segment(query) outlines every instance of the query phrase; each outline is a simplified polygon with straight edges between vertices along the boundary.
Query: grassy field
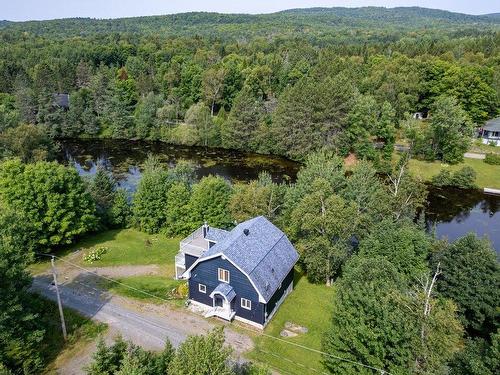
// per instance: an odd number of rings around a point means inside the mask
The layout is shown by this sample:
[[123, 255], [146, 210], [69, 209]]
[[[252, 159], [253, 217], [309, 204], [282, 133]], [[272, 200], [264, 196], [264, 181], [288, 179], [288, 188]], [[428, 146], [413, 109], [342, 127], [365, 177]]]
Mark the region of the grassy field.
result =
[[45, 360], [48, 365], [44, 374], [55, 374], [59, 364], [70, 359], [85, 348], [89, 343], [94, 341], [98, 336], [106, 331], [107, 327], [105, 324], [94, 322], [82, 316], [71, 309], [65, 308], [64, 312], [68, 336], [68, 341], [64, 342], [59, 321], [59, 313], [56, 303], [45, 299], [37, 295], [32, 295], [38, 310], [41, 311], [40, 318], [46, 330], [45, 337], [39, 351], [43, 354]]
[[[113, 293], [127, 297], [141, 300], [147, 302], [159, 304], [164, 303], [163, 299], [167, 299], [170, 302], [179, 307], [183, 305], [185, 300], [184, 298], [174, 298], [172, 291], [184, 282], [164, 276], [154, 276], [148, 275], [146, 276], [135, 276], [119, 278], [115, 278], [113, 279], [130, 287], [109, 281], [104, 280], [100, 285]], [[152, 295], [145, 294], [131, 288], [139, 289]], [[157, 296], [161, 298], [152, 297]]]
[[[174, 256], [178, 252], [180, 238], [175, 238], [171, 239], [161, 235], [150, 235], [139, 231], [135, 229], [123, 229], [121, 230], [110, 230], [96, 234], [92, 234], [82, 239], [75, 244], [56, 253], [59, 256], [65, 256], [79, 249], [83, 249], [82, 254], [75, 260], [83, 266], [103, 267], [108, 266], [133, 265], [147, 265], [156, 264], [162, 266], [166, 266], [166, 273], [173, 274], [174, 268]], [[84, 262], [83, 257], [92, 247], [108, 247], [107, 253], [103, 255], [101, 260], [92, 263]], [[43, 259], [41, 261], [32, 265], [30, 269], [33, 274], [41, 272], [47, 269], [51, 263], [47, 260]]]
[[[266, 334], [321, 351], [322, 335], [329, 326], [332, 309], [333, 288], [320, 285], [311, 284], [306, 278], [297, 272], [295, 290], [287, 298], [265, 330]], [[319, 354], [264, 336], [257, 335], [254, 339], [256, 347], [250, 354], [250, 358], [268, 364], [273, 368], [289, 373], [300, 375], [324, 371]], [[308, 328], [308, 332], [291, 338], [282, 338], [280, 334], [286, 322], [292, 322]]]
[[480, 141], [475, 141], [469, 150], [470, 152], [483, 153], [489, 153], [500, 154], [500, 147], [482, 144], [482, 142]]
[[486, 164], [483, 160], [473, 159], [464, 159], [464, 162], [456, 165], [451, 165], [443, 164], [437, 161], [433, 162], [430, 162], [413, 159], [410, 162], [410, 169], [413, 173], [415, 175], [420, 177], [426, 181], [430, 181], [432, 177], [439, 173], [440, 169], [447, 169], [453, 171], [457, 170], [467, 165], [473, 168], [477, 172], [476, 183], [480, 188], [488, 187], [493, 188], [500, 188], [500, 166]]

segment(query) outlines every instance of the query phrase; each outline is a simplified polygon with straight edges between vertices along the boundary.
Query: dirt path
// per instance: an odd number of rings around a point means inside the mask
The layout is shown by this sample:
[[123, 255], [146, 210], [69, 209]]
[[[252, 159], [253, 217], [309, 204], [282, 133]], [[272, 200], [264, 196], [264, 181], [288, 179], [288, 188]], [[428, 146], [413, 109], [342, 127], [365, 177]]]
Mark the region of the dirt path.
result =
[[[170, 340], [174, 346], [178, 346], [189, 335], [204, 334], [216, 327], [216, 323], [186, 310], [173, 307], [166, 303], [161, 305], [150, 304], [114, 295], [98, 287], [98, 276], [59, 261], [57, 267], [61, 296], [64, 305], [78, 311], [83, 315], [104, 323], [108, 324], [111, 332], [121, 334], [125, 339], [151, 350], [160, 350], [164, 347], [166, 339]], [[122, 266], [118, 267], [88, 268], [99, 275], [118, 277], [158, 273], [159, 268], [155, 266]], [[243, 354], [253, 348], [253, 342], [249, 336], [237, 332], [230, 328], [230, 324], [222, 323], [226, 325], [225, 331], [226, 343], [233, 348], [236, 359], [240, 360]], [[90, 347], [79, 356], [64, 364], [58, 373], [66, 375], [81, 374], [80, 370], [90, 359], [95, 347]], [[54, 288], [51, 284], [52, 278], [49, 272], [34, 276], [33, 289], [48, 298], [55, 300], [56, 296]]]

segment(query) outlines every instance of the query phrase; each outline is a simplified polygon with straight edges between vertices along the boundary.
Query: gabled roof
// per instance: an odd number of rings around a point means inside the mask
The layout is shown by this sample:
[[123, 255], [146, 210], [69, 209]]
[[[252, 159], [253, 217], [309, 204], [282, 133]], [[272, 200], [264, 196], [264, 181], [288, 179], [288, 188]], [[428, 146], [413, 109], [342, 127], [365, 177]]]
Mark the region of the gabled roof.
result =
[[231, 262], [247, 276], [259, 294], [261, 301], [267, 303], [299, 258], [298, 254], [284, 233], [263, 216], [259, 216], [237, 225], [224, 239], [213, 246], [207, 251], [186, 271], [189, 277], [191, 271], [198, 263], [221, 256]]
[[500, 131], [500, 117], [494, 119], [492, 119], [486, 122], [483, 128], [484, 130], [491, 131]]
[[232, 301], [236, 295], [236, 294], [233, 288], [230, 284], [224, 283], [220, 283], [213, 291], [210, 295], [211, 299], [217, 293], [225, 297], [228, 302]]
[[214, 242], [219, 242], [226, 238], [229, 234], [229, 232], [225, 230], [216, 228], [209, 227], [209, 228], [205, 237], [208, 240]]

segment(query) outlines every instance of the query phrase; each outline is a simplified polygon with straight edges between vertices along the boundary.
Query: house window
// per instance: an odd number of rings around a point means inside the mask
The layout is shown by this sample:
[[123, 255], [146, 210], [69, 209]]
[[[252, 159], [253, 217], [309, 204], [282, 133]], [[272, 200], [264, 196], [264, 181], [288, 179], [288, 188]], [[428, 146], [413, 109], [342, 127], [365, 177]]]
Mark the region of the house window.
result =
[[251, 310], [251, 301], [247, 299], [243, 298], [241, 298], [241, 307], [248, 310]]
[[230, 277], [230, 272], [227, 270], [220, 268], [218, 268], [218, 280], [227, 283], [229, 283]]
[[206, 285], [202, 284], [197, 285], [199, 286], [199, 292], [204, 293], [206, 293]]

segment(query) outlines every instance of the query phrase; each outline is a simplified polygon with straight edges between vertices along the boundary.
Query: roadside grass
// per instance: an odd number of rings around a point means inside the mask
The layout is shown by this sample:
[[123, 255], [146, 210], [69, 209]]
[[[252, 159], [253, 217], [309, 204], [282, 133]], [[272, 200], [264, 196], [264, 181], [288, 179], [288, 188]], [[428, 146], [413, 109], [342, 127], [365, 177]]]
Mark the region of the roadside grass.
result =
[[[125, 286], [109, 280], [101, 280], [98, 285], [105, 289], [106, 289], [115, 294], [125, 297], [139, 300], [150, 303], [161, 304], [165, 302], [152, 296], [160, 297], [162, 299], [166, 299], [175, 306], [182, 307], [186, 299], [173, 297], [173, 292], [183, 281], [174, 280], [171, 277], [146, 275], [144, 276], [134, 276], [118, 278], [112, 278]], [[141, 290], [153, 295], [151, 296], [137, 291]], [[126, 287], [125, 285], [132, 287], [130, 288]], [[131, 288], [139, 289], [137, 290]]]
[[104, 333], [107, 329], [107, 325], [103, 323], [97, 323], [79, 314], [75, 311], [68, 308], [64, 308], [65, 319], [68, 335], [68, 339], [65, 343], [62, 336], [59, 314], [57, 304], [36, 294], [33, 294], [32, 300], [36, 308], [40, 313], [39, 318], [46, 331], [44, 339], [40, 346], [40, 350], [47, 364], [44, 374], [55, 374], [59, 364], [72, 358], [80, 352], [84, 350], [86, 346], [95, 340], [99, 335]]
[[465, 158], [463, 163], [455, 165], [442, 164], [440, 161], [429, 162], [415, 159], [410, 160], [410, 170], [416, 176], [421, 177], [424, 181], [429, 181], [443, 169], [454, 171], [461, 169], [465, 166], [469, 166], [473, 168], [477, 174], [476, 183], [479, 188], [489, 187], [490, 188], [500, 188], [500, 166], [486, 164], [483, 160], [473, 159], [469, 159]]
[[[149, 265], [156, 264], [160, 266], [165, 266], [168, 274], [174, 274], [174, 259], [175, 255], [178, 251], [180, 238], [168, 238], [160, 234], [155, 235], [151, 235], [139, 231], [135, 229], [119, 229], [90, 234], [74, 244], [55, 252], [54, 254], [61, 257], [65, 257], [79, 249], [83, 249], [80, 255], [74, 259], [76, 262], [85, 267], [97, 267], [131, 265]], [[83, 256], [90, 251], [91, 247], [102, 247], [108, 247], [108, 251], [103, 255], [101, 260], [90, 263], [84, 261]], [[37, 274], [45, 271], [50, 268], [50, 258], [42, 259], [28, 267], [32, 274]]]
[[[309, 347], [321, 351], [321, 342], [323, 333], [328, 329], [333, 308], [332, 300], [335, 288], [310, 283], [305, 276], [297, 271], [296, 273], [294, 291], [289, 295], [281, 306], [269, 325], [264, 329], [266, 334], [291, 342]], [[271, 367], [288, 373], [300, 375], [307, 373], [325, 372], [321, 362], [321, 355], [268, 337], [257, 334], [254, 338], [255, 348], [249, 355], [250, 359], [267, 364]], [[291, 322], [306, 327], [309, 332], [293, 337], [285, 338], [280, 336], [286, 322]]]

